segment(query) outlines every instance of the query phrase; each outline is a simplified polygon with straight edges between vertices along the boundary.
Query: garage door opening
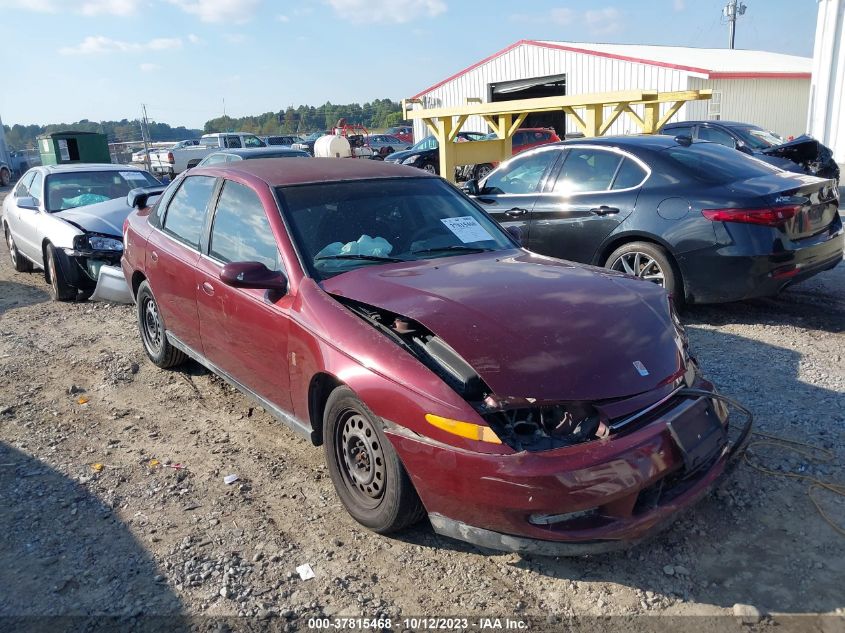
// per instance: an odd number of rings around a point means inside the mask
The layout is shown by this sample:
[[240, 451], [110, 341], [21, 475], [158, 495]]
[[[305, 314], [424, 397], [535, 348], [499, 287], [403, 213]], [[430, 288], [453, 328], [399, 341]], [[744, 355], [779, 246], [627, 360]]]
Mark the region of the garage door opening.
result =
[[[513, 81], [501, 82], [489, 84], [489, 102], [498, 102], [547, 97], [566, 96], [566, 75], [555, 75], [553, 76], [539, 77]], [[566, 118], [564, 112], [542, 112], [529, 114], [522, 126], [528, 128], [538, 127], [547, 128], [554, 128], [560, 138], [564, 138], [566, 131]]]

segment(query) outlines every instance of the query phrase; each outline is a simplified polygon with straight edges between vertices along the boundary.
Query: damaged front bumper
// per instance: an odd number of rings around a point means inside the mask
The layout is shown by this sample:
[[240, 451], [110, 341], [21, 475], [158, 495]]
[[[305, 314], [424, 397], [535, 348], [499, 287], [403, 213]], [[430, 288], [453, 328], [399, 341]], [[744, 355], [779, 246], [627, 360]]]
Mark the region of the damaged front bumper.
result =
[[[630, 547], [670, 525], [680, 513], [705, 495], [744, 450], [750, 434], [751, 419], [732, 429], [725, 410], [719, 411], [712, 399], [721, 397], [708, 391], [706, 395], [687, 395], [642, 428], [611, 438], [555, 450], [504, 455], [480, 454], [432, 443], [426, 439], [388, 430], [388, 434], [413, 480], [437, 533], [491, 549], [555, 556], [576, 556], [606, 552]], [[726, 430], [726, 437], [706, 461], [693, 465], [694, 445], [684, 448], [683, 425], [694, 426], [697, 419], [718, 416]]]
[[134, 302], [130, 289], [123, 274], [122, 269], [118, 266], [104, 265], [100, 267], [97, 282], [94, 290], [90, 297], [90, 301], [103, 301], [129, 304]]

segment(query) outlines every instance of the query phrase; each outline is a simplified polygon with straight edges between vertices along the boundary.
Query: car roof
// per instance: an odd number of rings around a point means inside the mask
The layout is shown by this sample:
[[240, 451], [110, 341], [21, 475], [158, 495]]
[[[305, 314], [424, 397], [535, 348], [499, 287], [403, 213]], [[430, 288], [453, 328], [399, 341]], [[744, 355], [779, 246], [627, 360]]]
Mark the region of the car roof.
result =
[[304, 151], [282, 146], [267, 146], [269, 147], [251, 148], [235, 148], [221, 149], [213, 154], [219, 154], [236, 155], [244, 157], [249, 157], [255, 155], [266, 155], [267, 157], [289, 155], [308, 155]]
[[723, 120], [693, 120], [691, 121], [687, 121], [668, 123], [663, 127], [668, 128], [676, 126], [702, 124], [722, 126], [727, 127], [742, 127], [759, 128], [760, 126], [753, 124], [743, 122]]
[[192, 169], [191, 173], [219, 176], [240, 175], [256, 177], [270, 186], [282, 186], [315, 183], [337, 182], [350, 180], [396, 178], [439, 178], [416, 168], [361, 158], [315, 158], [308, 160], [281, 161], [270, 159], [258, 159]]
[[651, 134], [642, 134], [640, 135], [625, 135], [594, 137], [586, 137], [568, 140], [543, 146], [541, 147], [558, 146], [586, 145], [615, 147], [626, 148], [641, 148], [657, 150], [679, 145], [675, 138], [669, 135]]
[[129, 165], [120, 165], [108, 163], [74, 163], [72, 164], [66, 164], [39, 166], [39, 168], [49, 174], [60, 173], [86, 172], [97, 171], [146, 171], [143, 169]]

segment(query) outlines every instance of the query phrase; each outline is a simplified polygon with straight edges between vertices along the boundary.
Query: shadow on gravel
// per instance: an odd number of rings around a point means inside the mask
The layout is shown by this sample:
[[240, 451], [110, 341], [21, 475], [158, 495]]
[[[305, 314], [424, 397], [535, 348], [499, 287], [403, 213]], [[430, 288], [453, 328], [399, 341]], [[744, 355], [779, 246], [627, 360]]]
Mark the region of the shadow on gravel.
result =
[[[523, 555], [508, 564], [559, 579], [611, 582], [664, 596], [728, 608], [739, 602], [786, 614], [824, 613], [845, 607], [842, 582], [845, 559], [844, 540], [817, 513], [806, 492], [807, 482], [765, 475], [742, 462], [712, 492], [663, 533], [625, 552], [580, 558], [557, 558]], [[714, 381], [722, 393], [736, 398], [755, 413], [755, 429], [834, 450], [836, 462], [816, 465], [790, 453], [763, 446], [754, 454], [765, 466], [786, 472], [797, 471], [831, 481], [845, 481], [842, 465], [845, 422], [845, 393], [812, 385], [798, 378], [802, 354], [756, 340], [692, 325], [687, 329], [706, 376]], [[428, 548], [493, 556], [503, 555], [436, 535], [425, 522], [398, 535], [401, 540]], [[833, 519], [845, 525], [845, 500], [823, 492], [817, 495]], [[733, 319], [736, 307], [710, 308]], [[674, 565], [682, 566], [676, 575]]]
[[6, 312], [14, 309], [48, 301], [50, 297], [46, 291], [27, 285], [9, 281], [0, 280], [0, 317]]
[[188, 630], [180, 616], [182, 603], [165, 583], [156, 581], [159, 571], [144, 547], [101, 501], [80, 484], [39, 461], [5, 444], [0, 442], [0, 630], [12, 631], [75, 630], [160, 630], [165, 621], [167, 631]]

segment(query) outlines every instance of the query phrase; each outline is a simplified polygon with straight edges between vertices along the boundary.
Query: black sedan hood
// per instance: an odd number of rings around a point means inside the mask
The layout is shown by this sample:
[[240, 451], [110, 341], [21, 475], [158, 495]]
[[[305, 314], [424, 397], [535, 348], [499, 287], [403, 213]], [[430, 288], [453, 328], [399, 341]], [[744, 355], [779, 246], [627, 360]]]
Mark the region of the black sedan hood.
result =
[[391, 162], [402, 163], [402, 161], [413, 155], [418, 155], [422, 156], [433, 152], [433, 150], [404, 150], [394, 152], [386, 158], [386, 162]]

